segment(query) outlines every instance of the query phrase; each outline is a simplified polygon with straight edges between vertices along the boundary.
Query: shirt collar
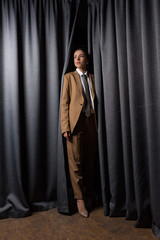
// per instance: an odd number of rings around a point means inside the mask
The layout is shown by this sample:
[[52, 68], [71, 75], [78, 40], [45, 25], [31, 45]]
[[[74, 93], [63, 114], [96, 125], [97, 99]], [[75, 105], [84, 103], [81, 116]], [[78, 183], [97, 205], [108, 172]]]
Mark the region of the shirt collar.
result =
[[85, 73], [81, 72], [77, 67], [76, 70], [79, 74], [80, 76], [84, 74], [88, 77], [88, 75], [87, 70]]

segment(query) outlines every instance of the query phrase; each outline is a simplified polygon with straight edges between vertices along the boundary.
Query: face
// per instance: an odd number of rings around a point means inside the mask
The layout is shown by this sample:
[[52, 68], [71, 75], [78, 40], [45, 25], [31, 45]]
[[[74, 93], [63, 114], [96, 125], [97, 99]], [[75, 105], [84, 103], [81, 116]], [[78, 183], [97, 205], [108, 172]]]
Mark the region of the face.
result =
[[74, 64], [78, 69], [82, 70], [86, 70], [86, 65], [88, 64], [88, 60], [86, 55], [82, 50], [78, 50], [74, 52]]

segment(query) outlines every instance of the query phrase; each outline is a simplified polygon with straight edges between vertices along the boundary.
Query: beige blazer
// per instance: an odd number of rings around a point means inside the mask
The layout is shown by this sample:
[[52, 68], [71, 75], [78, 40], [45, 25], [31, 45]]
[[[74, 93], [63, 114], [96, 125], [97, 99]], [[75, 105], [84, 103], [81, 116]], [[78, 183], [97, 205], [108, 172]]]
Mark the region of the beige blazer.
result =
[[[74, 128], [75, 127], [78, 120], [84, 104], [84, 100], [82, 86], [80, 77], [77, 71], [76, 71], [65, 74], [64, 77], [63, 88], [61, 100], [61, 128], [62, 134], [67, 131], [71, 131], [71, 133], [73, 132]], [[95, 96], [95, 90], [94, 75], [89, 73], [89, 77], [91, 86], [91, 91], [94, 102]]]

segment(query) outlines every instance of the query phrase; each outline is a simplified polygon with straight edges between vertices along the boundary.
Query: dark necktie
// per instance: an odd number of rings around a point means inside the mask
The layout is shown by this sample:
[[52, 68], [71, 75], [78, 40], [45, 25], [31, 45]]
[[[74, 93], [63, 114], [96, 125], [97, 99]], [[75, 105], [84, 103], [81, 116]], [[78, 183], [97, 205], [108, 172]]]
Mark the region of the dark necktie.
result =
[[85, 108], [84, 106], [85, 111], [85, 115], [88, 117], [90, 116], [91, 112], [91, 103], [90, 94], [87, 78], [87, 76], [83, 74], [84, 75], [81, 75], [85, 88], [84, 96], [85, 100]]

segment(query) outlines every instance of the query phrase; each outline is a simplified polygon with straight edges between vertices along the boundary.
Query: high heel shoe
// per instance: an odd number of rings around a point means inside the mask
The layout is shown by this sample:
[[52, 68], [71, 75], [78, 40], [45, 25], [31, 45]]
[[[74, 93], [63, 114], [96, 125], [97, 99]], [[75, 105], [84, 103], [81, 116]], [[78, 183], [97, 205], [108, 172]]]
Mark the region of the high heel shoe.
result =
[[83, 217], [88, 218], [89, 215], [87, 210], [85, 206], [84, 200], [77, 200], [77, 206], [79, 214]]

